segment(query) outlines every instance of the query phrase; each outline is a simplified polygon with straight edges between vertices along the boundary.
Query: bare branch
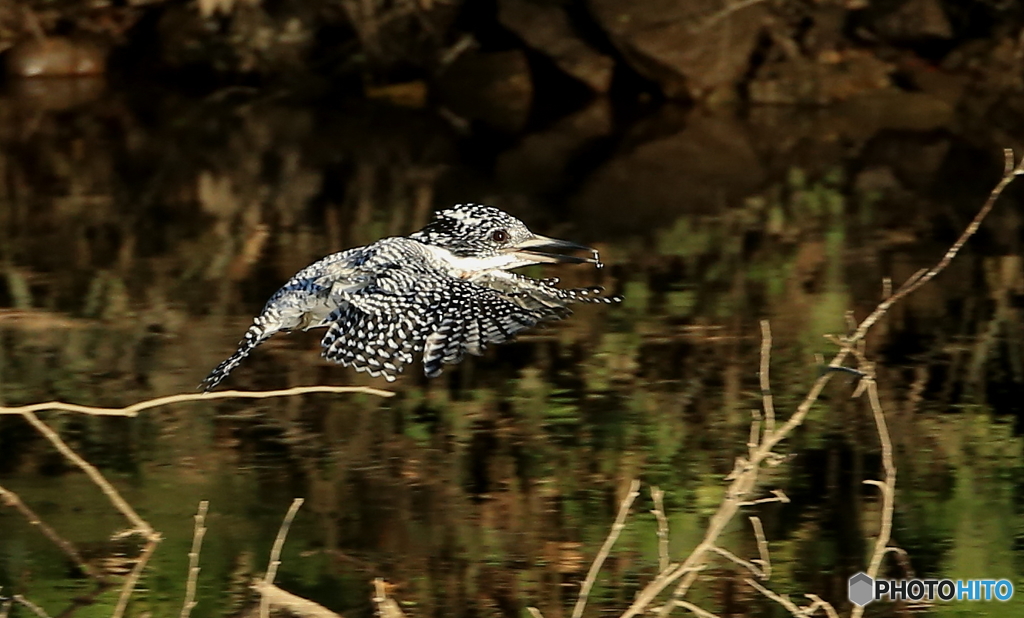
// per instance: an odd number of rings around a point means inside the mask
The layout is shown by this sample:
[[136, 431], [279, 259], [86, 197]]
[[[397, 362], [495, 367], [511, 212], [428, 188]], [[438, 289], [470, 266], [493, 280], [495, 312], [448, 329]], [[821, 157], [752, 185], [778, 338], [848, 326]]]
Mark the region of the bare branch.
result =
[[0, 501], [22, 513], [28, 522], [40, 530], [45, 536], [65, 553], [77, 566], [82, 572], [98, 580], [103, 578], [87, 564], [72, 544], [61, 536], [52, 528], [40, 519], [20, 498], [17, 494], [0, 486]]
[[628, 515], [631, 505], [639, 493], [640, 482], [634, 479], [630, 484], [629, 491], [620, 504], [618, 514], [601, 549], [595, 558], [583, 583], [576, 603], [572, 613], [572, 618], [581, 618], [591, 589], [604, 562], [625, 525], [625, 521]]
[[767, 541], [763, 528], [761, 520], [754, 515], [749, 518], [754, 531], [755, 537], [759, 551], [761, 567], [764, 579], [770, 579], [771, 575], [771, 564]]
[[39, 618], [51, 618], [41, 607], [30, 601], [21, 595], [14, 595], [12, 600], [24, 606], [34, 613]]
[[55, 401], [12, 407], [0, 406], [0, 415], [23, 414], [48, 410], [61, 410], [97, 416], [111, 416], [134, 417], [144, 410], [182, 402], [207, 401], [215, 399], [257, 399], [281, 397], [303, 394], [324, 392], [337, 393], [361, 393], [385, 397], [395, 396], [392, 392], [366, 387], [320, 386], [300, 386], [286, 389], [263, 391], [239, 391], [235, 390], [204, 393], [185, 393], [166, 396], [140, 402], [121, 408], [94, 407]]
[[153, 532], [147, 539], [147, 543], [132, 570], [125, 579], [117, 604], [110, 618], [121, 618], [126, 610], [129, 600], [142, 573], [156, 549], [161, 539], [160, 533]]
[[730, 551], [718, 546], [712, 546], [709, 550], [720, 555], [747, 569], [756, 576], [763, 579], [767, 579], [765, 573], [754, 564], [737, 556]]
[[816, 608], [820, 607], [824, 609], [828, 618], [840, 618], [834, 607], [828, 602], [813, 594], [805, 594], [805, 596], [813, 601], [812, 605], [804, 610], [806, 616], [809, 616], [813, 614], [812, 607]]
[[676, 606], [687, 609], [701, 618], [719, 618], [717, 615], [686, 601], [674, 601]]
[[82, 469], [91, 480], [99, 487], [112, 503], [131, 523], [134, 529], [148, 539], [159, 538], [159, 534], [144, 520], [130, 506], [96, 468], [84, 460], [67, 445], [56, 432], [43, 422], [32, 411], [26, 411], [21, 413], [23, 417], [50, 441], [64, 457]]
[[290, 614], [304, 618], [341, 618], [341, 616], [317, 603], [286, 591], [263, 580], [256, 580], [250, 587], [261, 595], [261, 599], [271, 606], [284, 608]]
[[[281, 525], [270, 554], [267, 573], [264, 578], [264, 583], [268, 586], [272, 585], [276, 576], [277, 571], [280, 565], [280, 555], [290, 526], [298, 510], [304, 502], [304, 498], [295, 498], [284, 518]], [[267, 596], [261, 598], [260, 614], [261, 618], [267, 618], [269, 614], [270, 600]]]
[[[860, 379], [865, 386], [881, 446], [884, 481], [880, 482], [875, 480], [865, 481], [865, 483], [878, 486], [882, 495], [881, 524], [867, 572], [870, 577], [876, 577], [880, 568], [891, 538], [893, 516], [895, 500], [896, 469], [891, 441], [878, 394], [877, 385], [872, 375]], [[854, 605], [850, 618], [859, 618], [863, 613], [864, 607]]]
[[209, 505], [208, 501], [200, 501], [197, 512], [194, 518], [195, 522], [192, 545], [188, 555], [189, 561], [189, 571], [186, 586], [186, 595], [179, 618], [188, 618], [196, 604], [195, 597], [198, 577], [200, 570], [198, 563], [204, 537], [206, 532], [205, 519]]
[[664, 570], [649, 584], [644, 588], [627, 611], [622, 616], [630, 616], [639, 614], [654, 600], [659, 593], [669, 585], [680, 577], [688, 573], [703, 570], [704, 566], [693, 568], [678, 564], [671, 564], [668, 569]]
[[[376, 607], [379, 618], [404, 618], [404, 614], [396, 602], [387, 595], [387, 582], [380, 578], [374, 579], [374, 594], [373, 601]], [[530, 613], [536, 612], [539, 616], [539, 611], [534, 610]]]
[[658, 525], [658, 529], [657, 533], [659, 544], [659, 567], [660, 571], [666, 570], [669, 565], [669, 532], [667, 518], [664, 511], [664, 503], [663, 505], [664, 492], [657, 487], [652, 486], [650, 491], [653, 503], [655, 508], [650, 512], [655, 515]]
[[792, 614], [798, 618], [804, 617], [804, 611], [789, 599], [788, 596], [778, 594], [761, 585], [752, 579], [746, 578], [744, 581], [756, 589], [764, 595], [780, 604]]

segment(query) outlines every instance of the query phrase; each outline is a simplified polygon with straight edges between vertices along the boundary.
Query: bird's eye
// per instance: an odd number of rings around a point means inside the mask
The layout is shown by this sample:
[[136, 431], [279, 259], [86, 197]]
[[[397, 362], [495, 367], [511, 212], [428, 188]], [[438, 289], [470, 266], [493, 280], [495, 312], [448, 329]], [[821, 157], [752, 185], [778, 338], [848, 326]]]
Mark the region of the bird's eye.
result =
[[504, 243], [509, 239], [509, 235], [507, 231], [503, 229], [499, 229], [491, 232], [491, 241], [498, 243]]

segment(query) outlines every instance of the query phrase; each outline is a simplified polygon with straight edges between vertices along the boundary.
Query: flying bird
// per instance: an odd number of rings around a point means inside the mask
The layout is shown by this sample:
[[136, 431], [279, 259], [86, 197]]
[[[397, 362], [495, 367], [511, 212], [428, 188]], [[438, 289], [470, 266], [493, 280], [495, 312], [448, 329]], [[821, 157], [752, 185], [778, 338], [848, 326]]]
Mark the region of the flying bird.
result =
[[[489, 344], [498, 344], [543, 321], [565, 318], [572, 312], [567, 306], [575, 302], [614, 303], [622, 298], [600, 296], [602, 287], [558, 289], [558, 279], [535, 279], [509, 271], [523, 266], [545, 263], [590, 263], [603, 267], [596, 251], [580, 244], [537, 235], [518, 219], [492, 206], [461, 204], [438, 212], [426, 227], [407, 236], [384, 238], [368, 245], [331, 254], [299, 271], [270, 298], [241, 340], [235, 353], [218, 365], [200, 384], [200, 390], [210, 391], [223, 381], [255, 348], [276, 333], [325, 327], [322, 356], [330, 360], [391, 382], [420, 354], [425, 375], [433, 378], [441, 373], [444, 364], [460, 363], [466, 352], [479, 356]], [[590, 258], [549, 251], [588, 251]]]

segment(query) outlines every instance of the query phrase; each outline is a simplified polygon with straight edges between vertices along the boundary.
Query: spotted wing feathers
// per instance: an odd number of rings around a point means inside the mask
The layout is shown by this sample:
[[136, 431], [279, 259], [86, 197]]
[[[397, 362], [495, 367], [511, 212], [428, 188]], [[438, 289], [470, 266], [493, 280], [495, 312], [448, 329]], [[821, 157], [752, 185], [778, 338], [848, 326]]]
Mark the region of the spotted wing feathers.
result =
[[523, 305], [497, 291], [460, 279], [447, 277], [437, 283], [437, 289], [418, 290], [413, 294], [390, 294], [380, 288], [364, 290], [350, 300], [348, 306], [338, 311], [322, 342], [325, 358], [392, 381], [416, 355], [422, 355], [425, 376], [433, 377], [441, 373], [443, 365], [461, 362], [466, 352], [479, 356], [488, 345], [505, 342], [519, 332], [544, 320], [560, 317], [560, 313], [549, 307]]

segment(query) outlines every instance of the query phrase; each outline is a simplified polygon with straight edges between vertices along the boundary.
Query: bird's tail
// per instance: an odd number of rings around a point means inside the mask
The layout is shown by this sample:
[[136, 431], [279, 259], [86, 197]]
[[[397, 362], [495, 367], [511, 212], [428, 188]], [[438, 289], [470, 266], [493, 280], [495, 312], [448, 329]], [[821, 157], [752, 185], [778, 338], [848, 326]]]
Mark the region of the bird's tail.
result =
[[199, 385], [199, 389], [205, 392], [209, 392], [217, 386], [258, 346], [279, 330], [268, 326], [263, 315], [256, 318], [239, 343], [237, 351], [217, 366]]

